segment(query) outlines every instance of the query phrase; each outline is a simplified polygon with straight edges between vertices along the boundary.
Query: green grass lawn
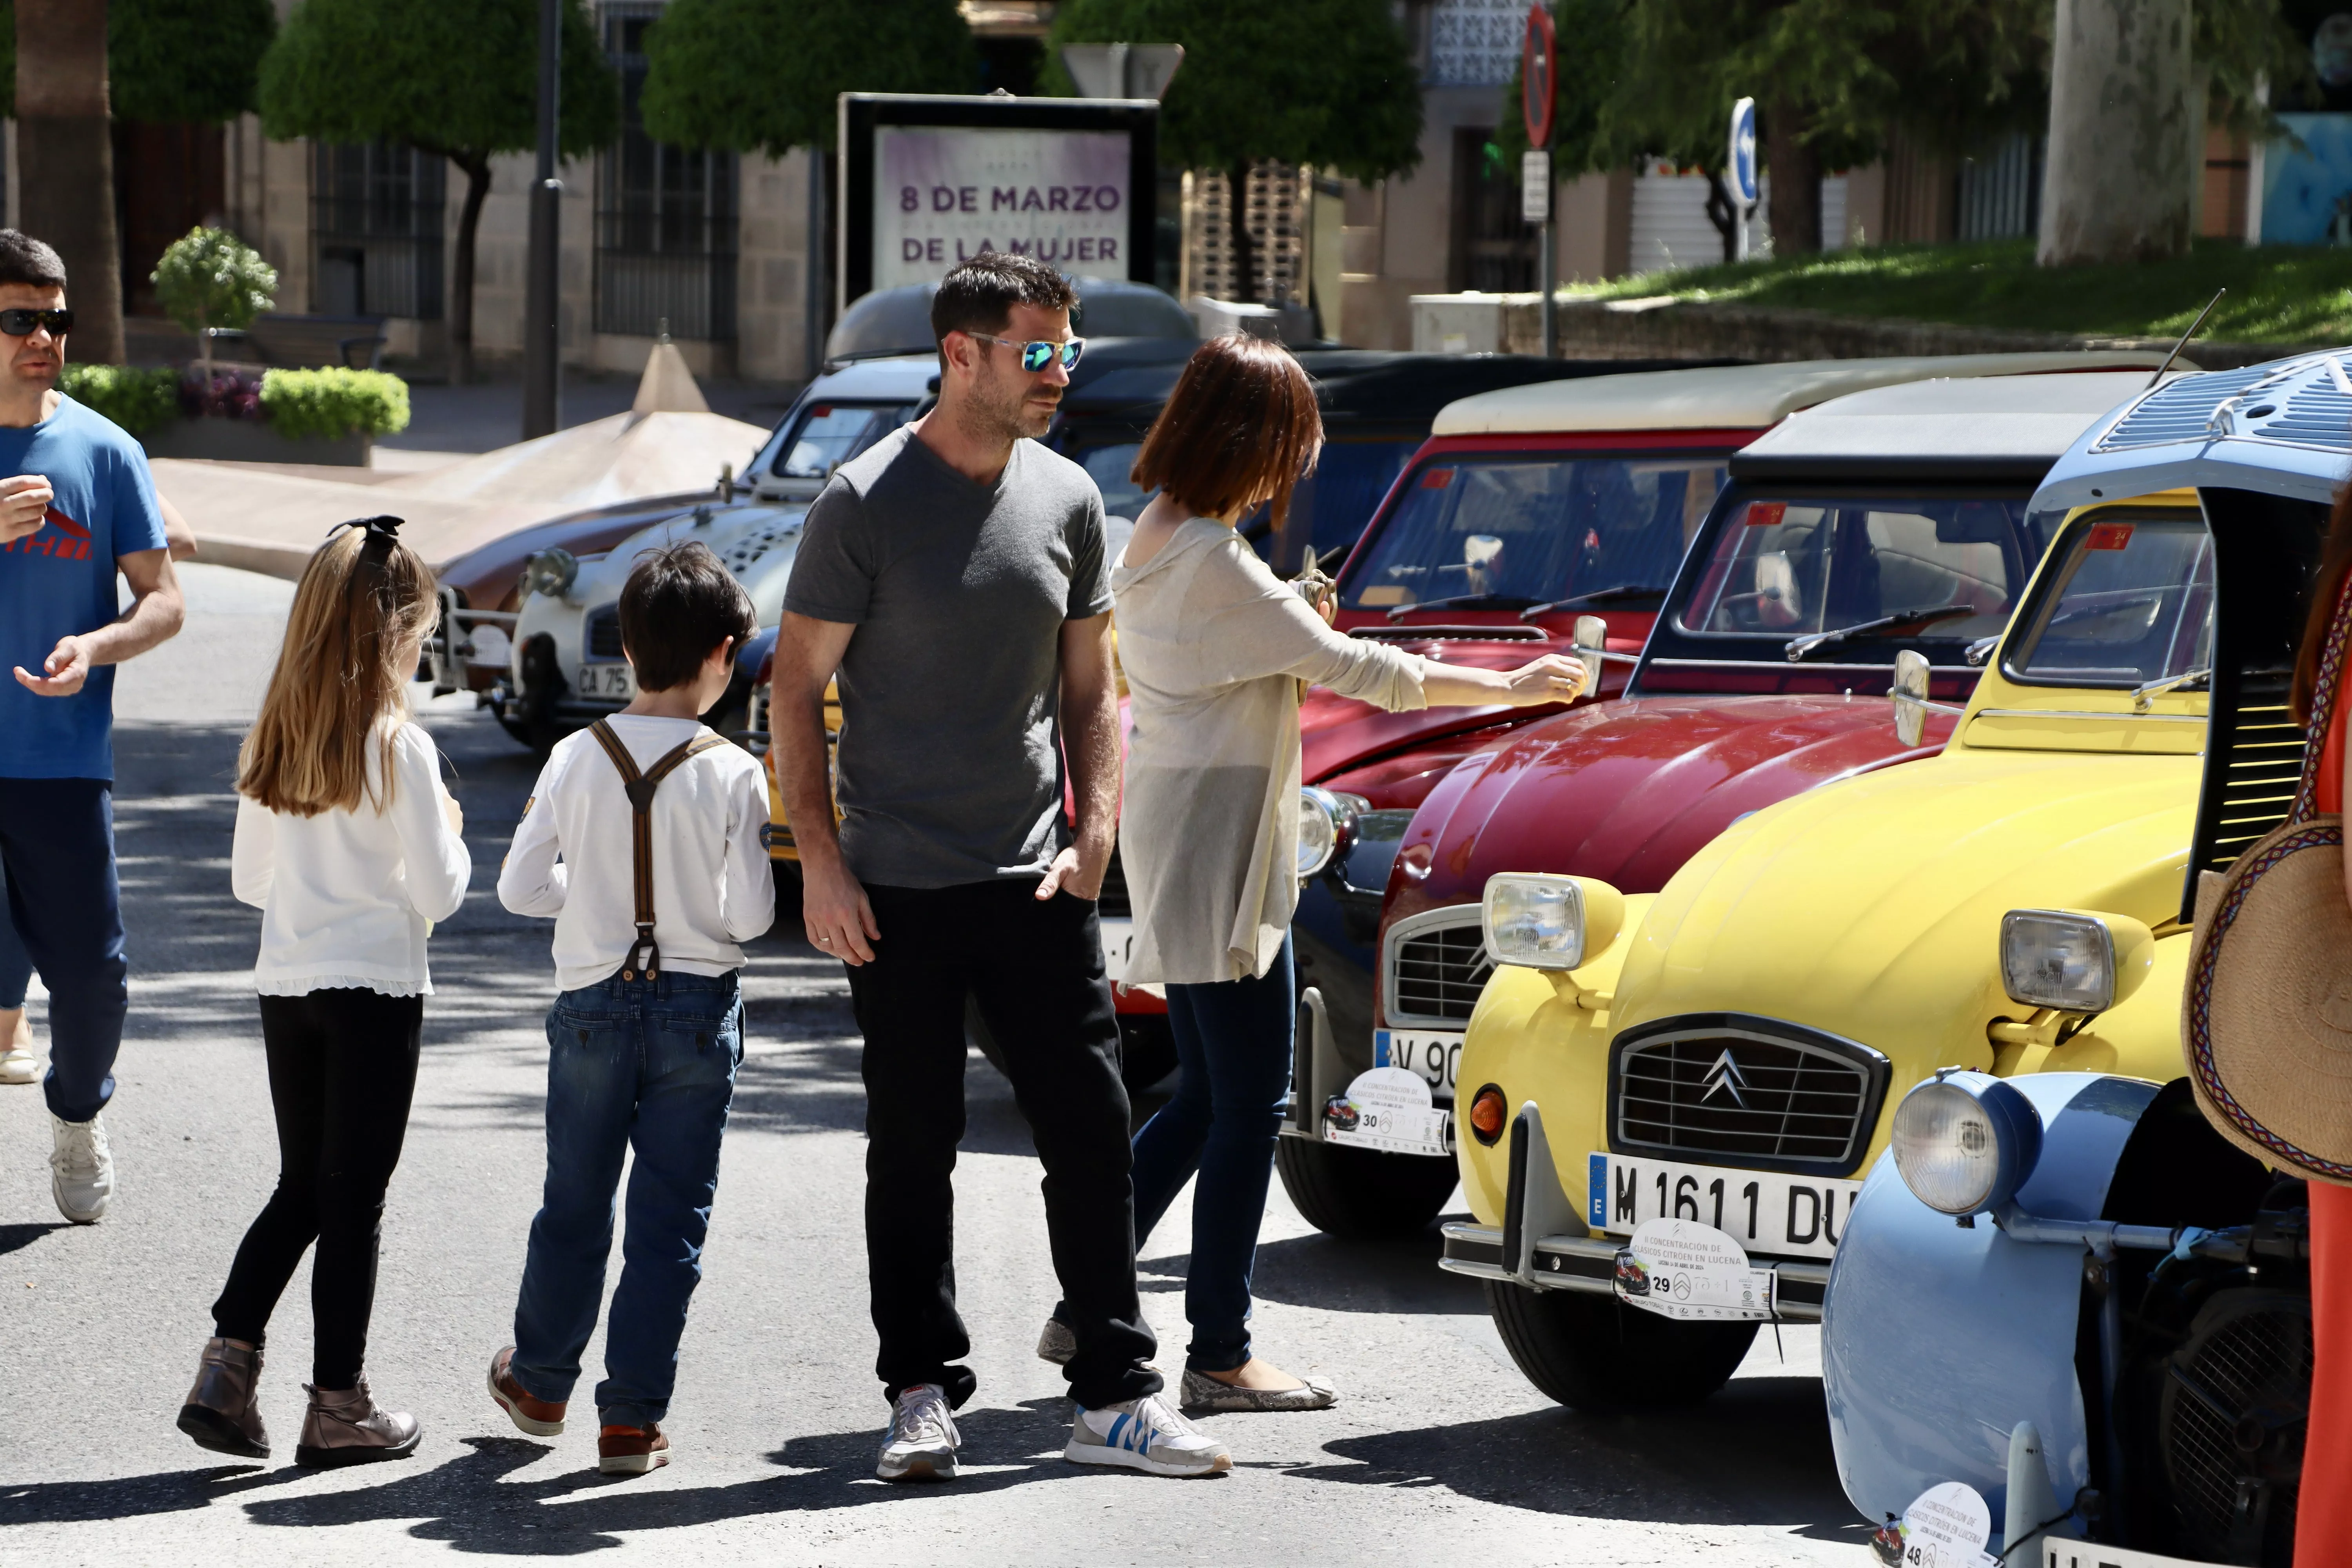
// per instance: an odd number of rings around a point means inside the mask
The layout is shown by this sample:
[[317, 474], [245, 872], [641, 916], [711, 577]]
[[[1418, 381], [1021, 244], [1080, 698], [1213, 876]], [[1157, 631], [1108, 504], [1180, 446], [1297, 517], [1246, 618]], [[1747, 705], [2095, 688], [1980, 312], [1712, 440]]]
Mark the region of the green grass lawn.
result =
[[1660, 296], [1988, 327], [2114, 336], [2174, 336], [2184, 331], [2218, 288], [2229, 290], [2200, 337], [2226, 341], [2289, 343], [2352, 342], [2352, 248], [2252, 247], [2230, 240], [2200, 240], [2190, 255], [2164, 262], [2039, 269], [2030, 238], [1970, 244], [1897, 246], [1649, 273], [1570, 290], [1587, 298], [1641, 298]]

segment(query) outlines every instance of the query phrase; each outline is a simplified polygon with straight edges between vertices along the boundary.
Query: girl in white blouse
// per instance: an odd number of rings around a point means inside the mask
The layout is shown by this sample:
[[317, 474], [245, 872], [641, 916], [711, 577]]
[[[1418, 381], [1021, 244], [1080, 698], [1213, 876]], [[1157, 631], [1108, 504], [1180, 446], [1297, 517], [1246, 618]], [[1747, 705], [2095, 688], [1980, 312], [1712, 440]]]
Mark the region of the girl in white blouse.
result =
[[383, 1194], [401, 1152], [419, 1057], [427, 931], [459, 907], [472, 869], [457, 806], [442, 784], [436, 747], [406, 713], [405, 687], [436, 615], [436, 584], [422, 560], [397, 542], [397, 518], [344, 524], [312, 558], [297, 589], [283, 647], [257, 721], [241, 752], [231, 881], [236, 898], [264, 911], [255, 976], [281, 1163], [277, 1189], [245, 1237], [214, 1312], [215, 1327], [177, 1425], [202, 1447], [254, 1458], [270, 1452], [256, 1396], [266, 1325], [280, 1294], [313, 1240], [314, 1379], [296, 1461], [331, 1466], [413, 1454], [421, 1434], [415, 1417], [375, 1406], [362, 1372]]

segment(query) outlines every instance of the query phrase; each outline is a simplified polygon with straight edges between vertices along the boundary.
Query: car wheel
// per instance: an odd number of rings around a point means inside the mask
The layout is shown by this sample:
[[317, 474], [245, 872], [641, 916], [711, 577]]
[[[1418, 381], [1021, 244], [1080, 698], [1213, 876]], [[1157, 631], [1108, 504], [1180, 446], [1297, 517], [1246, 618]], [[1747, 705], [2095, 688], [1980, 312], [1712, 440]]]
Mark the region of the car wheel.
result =
[[[1121, 1077], [1131, 1097], [1162, 1080], [1176, 1065], [1172, 1037], [1165, 1035], [1165, 1019], [1159, 1020], [1165, 1041], [1164, 1050], [1149, 1029], [1133, 1029], [1129, 1019], [1121, 1018]], [[967, 995], [964, 1013], [968, 1042], [1001, 1074], [1006, 1073], [1003, 1057], [974, 998]]]
[[1689, 1405], [1704, 1400], [1728, 1381], [1747, 1353], [1759, 1326], [1754, 1322], [1680, 1322], [1627, 1307], [1612, 1296], [1575, 1291], [1537, 1291], [1514, 1283], [1485, 1281], [1489, 1313], [1516, 1363], [1538, 1390], [1563, 1405], [1592, 1411]]
[[1344, 1237], [1372, 1238], [1418, 1234], [1433, 1222], [1454, 1192], [1459, 1173], [1454, 1160], [1386, 1153], [1294, 1136], [1283, 1136], [1277, 1141], [1276, 1165], [1286, 1191], [1304, 1218], [1322, 1232]]

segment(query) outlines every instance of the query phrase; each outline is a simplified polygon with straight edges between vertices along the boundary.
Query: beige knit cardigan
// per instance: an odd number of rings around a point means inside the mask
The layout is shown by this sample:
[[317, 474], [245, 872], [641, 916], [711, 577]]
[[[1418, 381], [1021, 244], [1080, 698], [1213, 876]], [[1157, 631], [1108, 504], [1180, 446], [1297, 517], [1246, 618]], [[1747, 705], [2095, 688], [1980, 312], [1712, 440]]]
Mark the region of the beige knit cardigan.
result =
[[1111, 575], [1119, 658], [1131, 695], [1118, 843], [1136, 922], [1125, 980], [1139, 984], [1223, 982], [1265, 973], [1278, 952], [1297, 902], [1296, 855], [1301, 769], [1298, 680], [1394, 710], [1424, 707], [1423, 659], [1393, 647], [1335, 633], [1226, 526], [1198, 517], [1188, 521], [1139, 568], [1121, 557]]

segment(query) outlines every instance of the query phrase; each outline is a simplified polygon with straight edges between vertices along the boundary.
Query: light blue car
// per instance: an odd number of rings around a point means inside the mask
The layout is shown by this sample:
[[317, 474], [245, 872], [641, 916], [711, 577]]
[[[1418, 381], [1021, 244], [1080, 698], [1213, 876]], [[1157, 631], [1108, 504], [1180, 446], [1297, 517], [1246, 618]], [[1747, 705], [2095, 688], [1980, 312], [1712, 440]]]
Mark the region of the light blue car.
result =
[[[1875, 1523], [1884, 1561], [1923, 1562], [1980, 1505], [1986, 1561], [2053, 1565], [2290, 1563], [2312, 1357], [2306, 1193], [2222, 1142], [2199, 1113], [2185, 1076], [2167, 1084], [2083, 1071], [2006, 1077], [1952, 1070], [1915, 1087], [1897, 1110], [1890, 1151], [1870, 1172], [1834, 1259], [1823, 1302], [1822, 1365], [1837, 1464], [1849, 1498]], [[2285, 814], [2305, 746], [2284, 705], [2330, 501], [2352, 455], [2352, 350], [2172, 380], [2099, 420], [2053, 468], [2032, 505], [2055, 510], [2185, 488], [2196, 491], [2214, 548], [2216, 595], [2203, 779], [2177, 926], [2192, 922], [2199, 874], [2221, 869]]]

